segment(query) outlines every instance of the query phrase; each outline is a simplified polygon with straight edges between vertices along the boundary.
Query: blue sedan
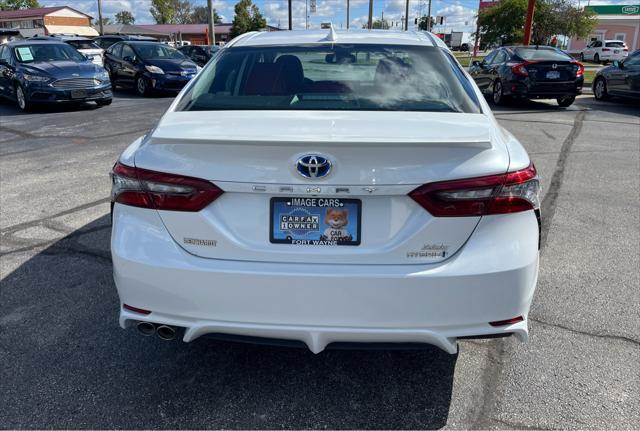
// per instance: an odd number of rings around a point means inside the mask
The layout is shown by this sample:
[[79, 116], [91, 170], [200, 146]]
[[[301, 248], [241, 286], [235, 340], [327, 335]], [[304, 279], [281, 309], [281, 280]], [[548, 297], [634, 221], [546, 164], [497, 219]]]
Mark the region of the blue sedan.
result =
[[80, 102], [94, 101], [100, 106], [111, 104], [112, 92], [109, 76], [103, 67], [96, 65], [68, 44], [56, 41], [23, 40], [0, 45], [0, 96], [16, 101], [21, 110], [28, 110], [35, 105], [42, 104]]

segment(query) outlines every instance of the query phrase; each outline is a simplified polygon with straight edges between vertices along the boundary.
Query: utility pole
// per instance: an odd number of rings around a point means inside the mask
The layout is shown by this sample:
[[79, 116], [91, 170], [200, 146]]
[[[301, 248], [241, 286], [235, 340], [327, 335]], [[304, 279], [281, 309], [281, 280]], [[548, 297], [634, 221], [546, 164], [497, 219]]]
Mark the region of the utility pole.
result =
[[427, 27], [427, 31], [431, 32], [432, 28], [431, 13], [431, 4], [432, 4], [431, 0], [429, 0], [428, 3], [428, 8]]
[[292, 30], [292, 0], [288, 0], [288, 29], [291, 30]]
[[214, 11], [212, 3], [212, 0], [207, 0], [208, 12], [208, 28], [210, 36], [210, 41], [208, 42], [212, 45], [215, 45], [215, 18]]
[[99, 27], [99, 31], [100, 35], [103, 35], [103, 22], [102, 13], [101, 0], [99, 0], [97, 1], [98, 7], [98, 11]]
[[349, 4], [349, 0], [347, 0], [346, 19], [346, 28], [348, 31], [349, 27], [349, 20], [350, 22], [349, 11], [350, 6]]
[[530, 45], [532, 29], [533, 19], [535, 8], [535, 0], [528, 0], [528, 6], [525, 24], [523, 45]]
[[409, 15], [409, 0], [406, 0], [406, 4], [405, 19], [405, 31], [408, 31]]
[[370, 31], [373, 27], [373, 0], [369, 0], [368, 22], [368, 28]]

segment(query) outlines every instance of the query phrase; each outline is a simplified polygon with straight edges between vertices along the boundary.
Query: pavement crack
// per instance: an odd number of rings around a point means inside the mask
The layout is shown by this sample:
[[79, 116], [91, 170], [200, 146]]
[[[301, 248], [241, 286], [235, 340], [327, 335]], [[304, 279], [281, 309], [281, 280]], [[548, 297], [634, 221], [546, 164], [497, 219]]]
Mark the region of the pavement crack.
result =
[[558, 428], [545, 428], [538, 426], [531, 426], [520, 423], [501, 420], [496, 418], [489, 419], [494, 422], [505, 426], [509, 429], [526, 430], [555, 430]]
[[27, 132], [25, 132], [21, 130], [15, 129], [5, 126], [0, 126], [0, 132], [4, 131], [18, 136], [25, 139], [33, 138], [37, 137], [37, 136]]
[[542, 218], [541, 241], [541, 250], [545, 247], [550, 228], [555, 212], [557, 204], [557, 200], [564, 176], [567, 159], [571, 149], [576, 139], [580, 134], [586, 113], [586, 111], [580, 111], [575, 118], [573, 127], [561, 146], [560, 153], [550, 183], [549, 189], [542, 202], [541, 207]]
[[493, 410], [493, 406], [498, 399], [497, 390], [500, 375], [504, 365], [505, 344], [504, 339], [496, 339], [489, 343], [489, 348], [487, 353], [489, 361], [482, 371], [482, 381], [483, 393], [481, 406], [474, 422], [468, 429], [488, 429], [491, 419], [488, 413]]
[[[100, 231], [105, 229], [109, 229], [112, 227], [108, 225], [106, 226], [97, 226], [92, 228], [76, 231], [63, 238], [54, 240], [30, 244], [30, 245], [15, 249], [0, 253], [0, 257], [1, 257], [13, 254], [25, 252], [46, 247], [55, 247], [67, 249], [69, 247], [65, 247], [61, 244], [65, 242], [69, 242], [83, 235]], [[83, 247], [83, 250], [92, 250], [88, 248]], [[46, 249], [40, 253], [46, 253]], [[36, 241], [35, 239], [30, 241]]]
[[607, 333], [601, 332], [591, 332], [577, 329], [573, 328], [560, 324], [556, 323], [552, 323], [541, 320], [537, 318], [529, 318], [529, 321], [545, 326], [558, 328], [564, 330], [574, 333], [587, 336], [615, 340], [632, 343], [640, 346], [640, 341], [629, 337]]
[[0, 234], [4, 235], [9, 234], [41, 224], [46, 221], [87, 209], [110, 201], [110, 198], [104, 198], [91, 202], [48, 216], [38, 219], [27, 222], [14, 225], [6, 228], [0, 229]]

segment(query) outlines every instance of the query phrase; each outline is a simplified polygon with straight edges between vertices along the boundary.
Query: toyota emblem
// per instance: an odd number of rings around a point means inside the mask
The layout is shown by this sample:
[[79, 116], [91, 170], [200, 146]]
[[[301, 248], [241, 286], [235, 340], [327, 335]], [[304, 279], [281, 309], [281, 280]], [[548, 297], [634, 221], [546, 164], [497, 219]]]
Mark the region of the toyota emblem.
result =
[[311, 155], [306, 155], [298, 159], [296, 163], [296, 169], [300, 175], [306, 178], [312, 178], [312, 179], [324, 177], [329, 174], [332, 166], [331, 162], [326, 158], [320, 155], [310, 154]]

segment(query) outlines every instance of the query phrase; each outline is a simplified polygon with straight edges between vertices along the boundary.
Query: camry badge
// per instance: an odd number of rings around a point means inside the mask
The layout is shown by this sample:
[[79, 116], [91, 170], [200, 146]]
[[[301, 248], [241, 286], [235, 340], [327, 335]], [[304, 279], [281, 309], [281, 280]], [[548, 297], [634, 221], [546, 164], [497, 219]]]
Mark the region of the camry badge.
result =
[[298, 159], [296, 163], [296, 171], [302, 176], [306, 178], [312, 178], [312, 179], [324, 177], [329, 174], [332, 166], [331, 162], [326, 158], [320, 155], [310, 154], [311, 155], [306, 155]]

